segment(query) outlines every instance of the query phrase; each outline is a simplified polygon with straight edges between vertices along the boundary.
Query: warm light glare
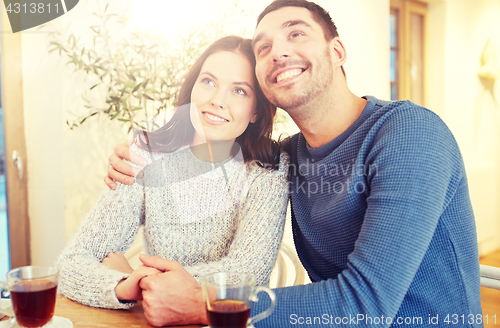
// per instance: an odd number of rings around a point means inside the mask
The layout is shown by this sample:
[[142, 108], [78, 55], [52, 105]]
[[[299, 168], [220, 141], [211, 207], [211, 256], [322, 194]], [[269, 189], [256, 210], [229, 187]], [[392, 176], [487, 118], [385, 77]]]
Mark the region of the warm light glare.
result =
[[213, 10], [205, 4], [203, 0], [134, 0], [133, 17], [130, 28], [149, 29], [154, 29], [155, 31], [164, 33], [167, 37], [172, 38], [177, 34], [197, 28], [209, 23], [211, 18], [213, 18]]

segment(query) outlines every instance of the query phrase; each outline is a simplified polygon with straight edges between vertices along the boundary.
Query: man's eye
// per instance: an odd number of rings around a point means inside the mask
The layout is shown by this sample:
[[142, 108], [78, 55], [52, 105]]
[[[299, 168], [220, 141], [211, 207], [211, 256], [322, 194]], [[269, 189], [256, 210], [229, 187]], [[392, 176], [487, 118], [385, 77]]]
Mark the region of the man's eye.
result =
[[302, 32], [292, 32], [290, 35], [290, 39], [302, 36], [305, 34]]
[[268, 45], [264, 45], [260, 47], [259, 46], [257, 53], [258, 54], [262, 54], [260, 53], [267, 51], [270, 47]]

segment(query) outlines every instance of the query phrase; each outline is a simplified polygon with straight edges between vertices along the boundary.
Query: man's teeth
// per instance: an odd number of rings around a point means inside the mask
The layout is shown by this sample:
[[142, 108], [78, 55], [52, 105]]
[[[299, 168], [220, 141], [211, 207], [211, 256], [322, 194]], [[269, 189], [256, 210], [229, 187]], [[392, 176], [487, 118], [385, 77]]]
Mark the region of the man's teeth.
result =
[[224, 119], [217, 116], [213, 115], [209, 113], [205, 113], [206, 116], [210, 119], [214, 121], [224, 122], [228, 121]]
[[302, 69], [293, 69], [284, 72], [280, 74], [276, 77], [276, 81], [279, 82], [293, 77], [298, 75], [302, 73]]

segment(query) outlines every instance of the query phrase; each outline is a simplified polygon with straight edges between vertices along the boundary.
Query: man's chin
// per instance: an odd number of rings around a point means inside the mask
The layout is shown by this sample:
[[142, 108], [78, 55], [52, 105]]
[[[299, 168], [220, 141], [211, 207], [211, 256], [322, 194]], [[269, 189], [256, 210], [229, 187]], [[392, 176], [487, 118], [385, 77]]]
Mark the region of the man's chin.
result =
[[291, 93], [292, 95], [276, 97], [271, 98], [270, 101], [276, 106], [288, 112], [288, 111], [292, 111], [294, 109], [302, 106], [307, 102], [308, 98], [306, 95], [299, 95]]
[[264, 92], [269, 101], [276, 106], [285, 110], [291, 109], [302, 106], [308, 99], [308, 94], [304, 91], [304, 87], [296, 83], [285, 86], [281, 86], [278, 88], [273, 88], [267, 92]]

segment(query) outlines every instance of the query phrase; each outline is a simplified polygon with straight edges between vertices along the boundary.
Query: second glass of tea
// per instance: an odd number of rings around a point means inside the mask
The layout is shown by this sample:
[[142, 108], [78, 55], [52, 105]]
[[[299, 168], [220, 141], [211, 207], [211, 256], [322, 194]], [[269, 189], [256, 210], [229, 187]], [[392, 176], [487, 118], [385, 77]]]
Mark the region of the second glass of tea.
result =
[[[231, 272], [220, 272], [207, 275], [201, 278], [202, 287], [210, 328], [243, 328], [250, 327], [255, 323], [267, 317], [273, 312], [276, 302], [276, 298], [275, 294], [271, 289], [261, 286], [255, 286], [255, 278], [252, 274]], [[268, 294], [271, 300], [271, 304], [267, 310], [251, 318], [250, 313], [253, 303], [258, 302], [257, 293], [264, 292]]]

